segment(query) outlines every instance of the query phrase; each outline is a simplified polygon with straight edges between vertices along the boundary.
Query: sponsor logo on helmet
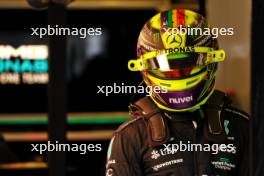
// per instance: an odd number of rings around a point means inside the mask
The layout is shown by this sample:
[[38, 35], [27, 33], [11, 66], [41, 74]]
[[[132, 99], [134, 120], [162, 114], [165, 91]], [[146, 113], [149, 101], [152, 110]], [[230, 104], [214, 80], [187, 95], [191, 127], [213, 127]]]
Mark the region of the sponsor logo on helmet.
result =
[[192, 96], [183, 97], [173, 98], [169, 98], [169, 103], [178, 104], [189, 102], [193, 101], [193, 96], [191, 95]]
[[170, 48], [170, 46], [175, 46], [173, 47], [178, 46], [182, 46], [183, 39], [181, 35], [168, 35], [166, 39], [167, 44]]
[[195, 52], [195, 50], [194, 46], [190, 46], [192, 47], [179, 47], [169, 48], [165, 49], [165, 53], [168, 54], [176, 53], [189, 52]]

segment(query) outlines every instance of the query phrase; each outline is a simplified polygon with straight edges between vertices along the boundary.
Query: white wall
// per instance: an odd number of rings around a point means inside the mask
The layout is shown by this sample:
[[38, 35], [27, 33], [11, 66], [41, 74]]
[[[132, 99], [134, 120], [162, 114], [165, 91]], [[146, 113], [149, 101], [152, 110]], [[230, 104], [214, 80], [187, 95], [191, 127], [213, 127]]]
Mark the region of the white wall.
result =
[[250, 51], [251, 11], [251, 0], [207, 0], [207, 14], [208, 20], [213, 27], [230, 27], [234, 28], [234, 36], [219, 36], [220, 47], [226, 51], [226, 60], [221, 64], [220, 64], [217, 76], [217, 81], [216, 85], [218, 89], [226, 91], [235, 91], [236, 95], [235, 100], [235, 104], [247, 112], [250, 112]]

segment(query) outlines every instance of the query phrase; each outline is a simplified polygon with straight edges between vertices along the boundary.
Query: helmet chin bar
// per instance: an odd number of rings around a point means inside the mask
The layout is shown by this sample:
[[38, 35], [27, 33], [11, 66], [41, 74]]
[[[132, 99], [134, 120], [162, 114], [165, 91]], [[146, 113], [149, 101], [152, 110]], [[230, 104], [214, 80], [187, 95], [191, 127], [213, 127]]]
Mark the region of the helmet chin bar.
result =
[[[215, 66], [214, 69], [210, 70], [210, 74], [207, 70], [205, 72], [198, 75], [196, 76], [200, 77], [198, 81], [194, 84], [186, 86], [182, 89], [182, 87], [178, 85], [172, 87], [176, 88], [174, 89], [170, 89], [168, 92], [164, 93], [152, 93], [151, 98], [159, 108], [169, 111], [179, 112], [188, 111], [192, 111], [198, 108], [205, 103], [212, 93], [213, 93], [214, 89], [214, 83], [216, 70]], [[146, 85], [151, 86], [160, 86], [157, 82], [153, 82], [153, 81], [148, 74], [147, 72], [143, 77], [146, 84]], [[169, 84], [177, 84], [177, 81], [189, 82], [190, 80], [192, 83], [192, 80], [188, 78], [189, 79], [177, 80], [176, 81], [176, 82], [172, 80], [164, 80], [172, 83]], [[155, 79], [159, 80], [158, 78]], [[207, 77], [208, 74], [208, 79]]]
[[161, 109], [168, 111], [175, 112], [180, 112], [193, 111], [197, 109], [200, 109], [198, 108], [207, 102], [207, 101], [213, 93], [215, 89], [215, 86], [214, 86], [208, 95], [202, 100], [195, 105], [191, 107], [180, 109], [175, 109], [167, 107], [159, 103], [151, 96], [151, 98], [156, 105]]

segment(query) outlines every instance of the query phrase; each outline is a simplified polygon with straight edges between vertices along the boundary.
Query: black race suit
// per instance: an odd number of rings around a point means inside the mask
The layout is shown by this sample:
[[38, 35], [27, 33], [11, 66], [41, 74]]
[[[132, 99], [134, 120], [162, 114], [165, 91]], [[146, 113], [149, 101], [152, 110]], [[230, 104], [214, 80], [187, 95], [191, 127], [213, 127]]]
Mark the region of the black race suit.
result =
[[[249, 142], [248, 137], [249, 133], [248, 128], [248, 115], [231, 107], [227, 107], [224, 111], [223, 124], [223, 128], [227, 136], [225, 140], [220, 142], [212, 142], [207, 140], [203, 126], [205, 125], [204, 120], [198, 111], [194, 112], [175, 113], [162, 111], [162, 113], [166, 116], [170, 133], [170, 141], [157, 147], [149, 147], [147, 140], [147, 134], [144, 118], [136, 118], [121, 125], [114, 135], [110, 143], [108, 151], [108, 157], [106, 167], [106, 176], [208, 176], [249, 176], [249, 171], [248, 150]], [[180, 152], [175, 144], [179, 144], [181, 143], [186, 144], [199, 144], [196, 151], [184, 151], [184, 147]], [[202, 152], [200, 148], [202, 144], [205, 147]], [[193, 150], [196, 147], [193, 145]]]

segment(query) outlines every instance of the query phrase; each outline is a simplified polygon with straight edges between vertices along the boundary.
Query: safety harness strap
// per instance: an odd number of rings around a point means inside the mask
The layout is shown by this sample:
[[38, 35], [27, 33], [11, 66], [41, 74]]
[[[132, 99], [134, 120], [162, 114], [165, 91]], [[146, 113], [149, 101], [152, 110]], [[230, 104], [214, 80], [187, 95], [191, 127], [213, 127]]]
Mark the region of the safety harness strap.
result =
[[223, 117], [224, 109], [227, 105], [231, 104], [231, 100], [230, 99], [225, 93], [218, 90], [215, 90], [214, 92], [208, 100], [206, 106], [206, 115], [204, 128], [204, 132], [208, 140], [214, 142], [220, 142], [225, 140], [226, 139], [226, 135], [223, 126]]
[[[150, 97], [144, 97], [139, 100], [134, 104], [129, 106], [130, 110], [134, 109], [141, 109], [141, 113], [132, 115], [133, 117], [137, 116], [139, 117], [143, 117], [145, 122], [148, 136], [148, 141], [149, 145], [153, 147], [156, 146], [161, 145], [167, 142], [169, 138], [169, 129], [167, 125], [167, 121], [165, 117], [162, 115], [161, 110], [148, 98]], [[134, 111], [134, 113], [139, 113], [136, 111]]]

